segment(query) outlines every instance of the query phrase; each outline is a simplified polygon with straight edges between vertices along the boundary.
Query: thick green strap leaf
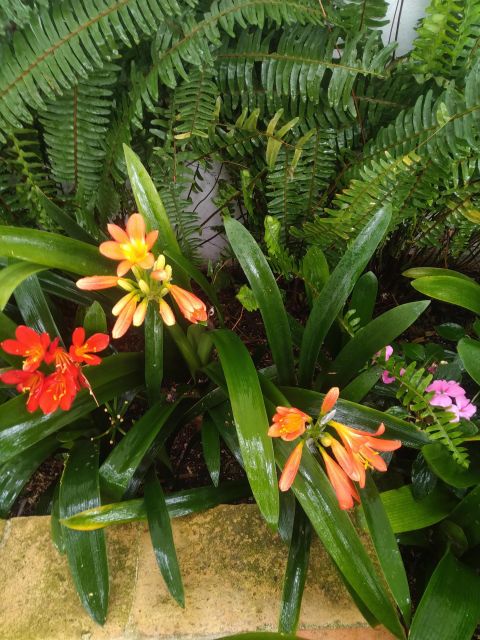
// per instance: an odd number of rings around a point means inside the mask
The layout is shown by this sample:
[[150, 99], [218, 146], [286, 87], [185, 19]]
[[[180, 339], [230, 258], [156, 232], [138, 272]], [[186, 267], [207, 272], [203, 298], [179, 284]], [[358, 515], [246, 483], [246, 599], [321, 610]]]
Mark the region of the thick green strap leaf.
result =
[[178, 403], [166, 404], [161, 401], [154, 405], [141, 417], [111, 452], [100, 468], [100, 476], [103, 490], [114, 499], [120, 499], [125, 492], [137, 469], [160, 431], [166, 424]]
[[28, 262], [17, 262], [7, 266], [0, 271], [0, 311], [3, 311], [7, 303], [14, 291], [24, 280], [30, 276], [46, 269], [44, 266]]
[[[299, 471], [292, 486], [294, 492], [326, 550], [332, 557], [345, 579], [377, 620], [383, 624], [398, 638], [404, 638], [404, 633], [388, 594], [346, 512], [340, 509], [329, 480], [309, 450], [305, 446]], [[284, 466], [292, 447], [291, 443], [286, 443], [277, 439], [275, 446], [276, 459], [280, 469]]]
[[16, 302], [25, 324], [39, 332], [47, 332], [51, 338], [60, 337], [60, 333], [51, 311], [51, 306], [47, 300], [43, 292], [36, 275], [32, 275], [18, 285], [14, 293]]
[[360, 327], [364, 326], [370, 322], [372, 318], [376, 301], [378, 289], [378, 280], [374, 273], [370, 271], [361, 276], [358, 280], [353, 290], [350, 304], [350, 308], [355, 310], [355, 317], [360, 319]]
[[272, 442], [267, 433], [269, 425], [256, 370], [248, 352], [241, 340], [232, 332], [222, 329], [212, 332], [212, 337], [218, 352], [226, 380], [234, 418], [245, 468], [254, 496], [261, 511], [267, 522], [273, 526], [277, 525], [279, 513], [279, 503], [275, 463]]
[[449, 515], [449, 519], [461, 527], [467, 537], [470, 547], [474, 547], [480, 543], [480, 528], [478, 524], [480, 521], [480, 485], [470, 491], [461, 501]]
[[467, 372], [476, 383], [480, 385], [480, 341], [469, 338], [463, 338], [458, 342], [457, 349], [458, 353]]
[[387, 345], [400, 335], [423, 313], [431, 301], [421, 301], [400, 305], [386, 312], [373, 320], [359, 330], [340, 352], [332, 364], [327, 378], [330, 385], [342, 387], [348, 383], [362, 367], [370, 359], [381, 349]]
[[[63, 537], [71, 573], [82, 604], [88, 613], [99, 625], [105, 622], [108, 604], [109, 584], [108, 566], [105, 540], [103, 531], [80, 532], [63, 527]], [[91, 441], [78, 441], [71, 451], [61, 480], [59, 501], [61, 518], [67, 518], [79, 511], [98, 506], [100, 501], [98, 470], [98, 449]]]
[[308, 570], [312, 530], [311, 524], [301, 507], [297, 504], [285, 574], [280, 608], [279, 633], [295, 633], [298, 625], [303, 594]]
[[87, 309], [84, 320], [83, 325], [87, 336], [90, 336], [96, 333], [108, 333], [107, 322], [105, 313], [101, 305], [95, 300]]
[[323, 342], [328, 331], [343, 307], [355, 284], [386, 232], [390, 223], [391, 215], [386, 209], [382, 209], [371, 219], [348, 249], [329, 278], [320, 295], [315, 301], [306, 325], [300, 353], [299, 372], [299, 381], [302, 386], [309, 387], [313, 378], [316, 362]]
[[408, 624], [411, 618], [411, 600], [408, 582], [405, 570], [396, 539], [379, 493], [371, 476], [368, 473], [365, 488], [359, 490], [366, 520], [379, 561], [386, 578], [387, 583], [403, 617], [404, 621]]
[[87, 243], [95, 243], [95, 241], [71, 216], [66, 213], [51, 200], [47, 197], [43, 191], [37, 187], [34, 187], [37, 197], [50, 219], [56, 223], [60, 227], [72, 238]]
[[410, 284], [419, 292], [432, 298], [453, 304], [474, 312], [480, 315], [480, 285], [474, 282], [451, 276], [430, 276], [416, 279]]
[[0, 467], [0, 517], [6, 518], [13, 504], [23, 488], [40, 464], [58, 448], [58, 441], [54, 436], [46, 439], [15, 456]]
[[23, 227], [0, 226], [0, 255], [10, 258], [28, 261], [50, 268], [54, 268], [82, 275], [111, 275], [115, 271], [113, 262], [103, 257], [99, 252], [98, 248], [86, 243], [57, 234]]
[[[430, 442], [428, 436], [414, 425], [389, 414], [352, 402], [340, 399], [336, 405], [335, 420], [354, 427], [365, 428], [375, 431], [382, 421], [386, 428], [385, 438], [399, 438], [405, 446], [418, 448]], [[320, 409], [324, 394], [309, 390], [290, 387], [280, 388], [292, 405], [315, 417], [319, 415]]]
[[473, 451], [469, 467], [466, 468], [460, 465], [454, 460], [446, 447], [440, 443], [434, 443], [423, 447], [422, 453], [428, 465], [433, 472], [446, 483], [454, 487], [461, 489], [467, 488], [475, 485], [480, 484], [480, 457], [476, 450]]
[[423, 499], [417, 500], [413, 497], [411, 485], [406, 485], [401, 488], [387, 491], [380, 494], [387, 515], [394, 533], [401, 533], [425, 528], [443, 520], [454, 508], [457, 502], [453, 495], [445, 490], [437, 487]]
[[202, 423], [201, 435], [203, 455], [211, 478], [214, 485], [218, 486], [219, 482], [221, 457], [220, 456], [220, 440], [218, 431], [209, 415], [204, 415]]
[[409, 636], [409, 640], [424, 640], [431, 637], [437, 640], [471, 640], [480, 617], [480, 577], [476, 575], [472, 569], [455, 558], [451, 553], [447, 552], [435, 569], [419, 604], [414, 617]]
[[151, 406], [160, 399], [163, 376], [163, 322], [156, 308], [151, 303], [148, 308], [145, 320], [145, 382], [149, 401]]
[[377, 382], [379, 380], [382, 370], [379, 366], [372, 366], [355, 377], [347, 386], [342, 389], [342, 399], [357, 403], [361, 402], [366, 395], [367, 395]]
[[[86, 389], [82, 390], [77, 396], [71, 409], [67, 412], [59, 410], [52, 414], [44, 415], [39, 411], [32, 414], [28, 413], [25, 406], [25, 396], [21, 395], [0, 405], [0, 465], [21, 452], [95, 409], [97, 405]], [[96, 367], [85, 368], [85, 373], [91, 384], [98, 402], [102, 403], [128, 390], [138, 387], [141, 369], [141, 358], [136, 354], [119, 354], [104, 359], [103, 363]]]
[[174, 543], [169, 513], [162, 488], [153, 470], [150, 471], [145, 484], [144, 499], [148, 522], [150, 535], [157, 562], [168, 589], [173, 598], [183, 607], [185, 606], [184, 589], [179, 565]]
[[243, 225], [235, 219], [226, 217], [224, 221], [225, 230], [233, 250], [248, 280], [260, 309], [273, 359], [277, 368], [278, 378], [281, 384], [293, 384], [295, 380], [292, 342], [289, 323], [278, 286], [266, 259], [255, 240]]
[[59, 500], [60, 482], [58, 482], [55, 488], [52, 503], [52, 507], [50, 519], [50, 530], [52, 543], [59, 553], [63, 555], [65, 554], [65, 542], [63, 534], [63, 528], [60, 522], [60, 509]]
[[[165, 499], [170, 517], [180, 517], [207, 510], [220, 504], [226, 503], [247, 497], [251, 495], [251, 491], [247, 482], [242, 480], [222, 483], [218, 488], [209, 486], [181, 491], [167, 495]], [[118, 524], [123, 524], [136, 521], [143, 521], [148, 519], [144, 499], [135, 499], [122, 502], [104, 505], [78, 513], [62, 521], [62, 524], [70, 528], [80, 530], [92, 530]]]
[[445, 276], [454, 277], [462, 279], [469, 281], [473, 281], [473, 279], [466, 275], [456, 271], [448, 269], [435, 267], [416, 267], [407, 270], [402, 273], [402, 275], [409, 278], [416, 279], [424, 277], [441, 276]]

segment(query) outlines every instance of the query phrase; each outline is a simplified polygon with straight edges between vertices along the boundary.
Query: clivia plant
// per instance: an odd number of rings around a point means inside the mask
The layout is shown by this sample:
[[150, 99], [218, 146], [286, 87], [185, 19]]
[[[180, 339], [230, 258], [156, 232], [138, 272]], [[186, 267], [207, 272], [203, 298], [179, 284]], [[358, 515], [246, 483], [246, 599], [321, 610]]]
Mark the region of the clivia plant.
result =
[[[437, 509], [432, 520], [431, 501], [416, 503], [411, 484], [380, 492], [376, 483], [400, 448], [419, 452], [435, 446], [437, 467], [449, 466], [451, 476], [473, 473], [452, 454], [470, 445], [469, 420], [456, 425], [442, 419], [434, 426], [418, 401], [419, 394], [431, 406], [432, 392], [423, 387], [411, 364], [385, 358], [386, 350], [429, 306], [429, 300], [401, 304], [373, 318], [377, 287], [375, 275], [363, 271], [389, 227], [391, 215], [387, 209], [377, 211], [312, 296], [305, 327], [294, 322], [285, 308], [279, 286], [259, 245], [240, 222], [226, 215], [223, 222], [230, 245], [243, 270], [262, 317], [273, 364], [259, 369], [239, 337], [225, 326], [215, 290], [205, 277], [181, 252], [156, 189], [138, 157], [126, 147], [125, 158], [138, 213], [131, 213], [124, 226], [109, 224], [110, 238], [101, 244], [49, 232], [13, 227], [0, 227], [0, 253], [7, 261], [1, 273], [3, 308], [23, 317], [18, 327], [4, 310], [0, 318], [4, 366], [0, 380], [27, 394], [13, 398], [7, 389], [0, 410], [0, 506], [4, 515], [40, 462], [56, 451], [66, 455], [65, 470], [51, 500], [52, 538], [60, 553], [66, 553], [77, 590], [85, 610], [101, 625], [107, 617], [109, 576], [103, 527], [147, 519], [160, 570], [173, 598], [184, 606], [184, 591], [169, 518], [191, 513], [252, 494], [264, 519], [290, 546], [279, 617], [279, 632], [296, 633], [312, 531], [320, 538], [352, 595], [371, 624], [383, 623], [397, 638], [419, 638], [426, 624], [440, 634], [459, 622], [455, 611], [447, 623], [434, 620], [435, 599], [454, 574], [462, 576], [461, 591], [470, 610], [464, 633], [468, 633], [478, 605], [471, 598], [477, 579], [460, 557], [475, 547], [469, 540], [460, 555], [446, 551], [433, 574], [413, 620], [410, 591], [396, 536], [400, 533], [443, 522], [447, 515], [457, 527], [474, 527], [465, 506], [476, 491], [448, 493], [448, 509]], [[165, 495], [156, 472], [156, 459], [171, 434], [181, 425], [199, 417], [207, 433], [205, 453], [212, 473], [213, 486]], [[60, 296], [87, 308], [84, 325], [76, 327], [67, 351], [46, 295]], [[114, 431], [105, 424], [104, 404], [128, 402], [136, 396], [147, 409], [134, 425]], [[218, 482], [220, 438], [245, 468], [247, 482]], [[140, 325], [144, 330], [144, 353], [115, 353], [116, 342]], [[394, 398], [384, 412], [368, 406], [379, 385], [405, 399], [401, 414]], [[164, 372], [180, 376], [183, 392], [173, 400], [163, 386]], [[391, 387], [380, 381], [386, 369], [396, 382]], [[105, 310], [116, 319], [108, 333]], [[26, 301], [34, 294], [40, 302], [34, 310]], [[178, 370], [178, 355], [186, 362], [186, 371]], [[68, 224], [75, 237], [80, 234], [75, 224]], [[447, 473], [437, 474], [445, 486]], [[355, 502], [357, 518], [351, 519]]]

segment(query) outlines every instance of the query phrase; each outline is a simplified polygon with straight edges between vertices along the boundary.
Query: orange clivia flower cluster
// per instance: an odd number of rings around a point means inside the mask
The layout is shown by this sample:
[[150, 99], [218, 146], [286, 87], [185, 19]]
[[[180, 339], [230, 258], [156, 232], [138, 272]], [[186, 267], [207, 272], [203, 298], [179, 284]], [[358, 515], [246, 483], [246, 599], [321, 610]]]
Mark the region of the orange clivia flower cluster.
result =
[[[76, 282], [81, 290], [100, 290], [118, 286], [127, 292], [112, 309], [112, 313], [117, 319], [112, 331], [112, 337], [116, 339], [122, 337], [131, 326], [140, 326], [144, 321], [150, 302], [158, 304], [158, 309], [164, 323], [168, 326], [175, 324], [176, 320], [173, 310], [164, 298], [167, 294], [171, 295], [183, 316], [192, 323], [206, 322], [207, 316], [206, 305], [194, 294], [172, 283], [172, 267], [166, 263], [165, 256], [161, 255], [155, 258], [151, 250], [158, 237], [158, 231], [146, 232], [145, 221], [140, 214], [136, 213], [131, 215], [127, 221], [125, 230], [114, 224], [109, 224], [108, 229], [113, 240], [102, 243], [99, 248], [101, 253], [112, 260], [118, 260], [117, 276], [94, 276], [82, 278]], [[124, 277], [131, 270], [136, 280]]]
[[[351, 509], [355, 501], [359, 502], [360, 498], [354, 481], [363, 489], [366, 479], [366, 469], [371, 468], [384, 472], [388, 467], [379, 452], [396, 450], [401, 446], [401, 442], [397, 440], [378, 439], [385, 431], [385, 426], [381, 423], [375, 434], [350, 427], [334, 420], [335, 406], [339, 396], [339, 389], [335, 386], [325, 395], [318, 420], [313, 424], [312, 418], [298, 409], [291, 407], [277, 407], [273, 420], [268, 432], [271, 437], [279, 437], [289, 442], [307, 433], [308, 440], [314, 444], [321, 454], [328, 477], [337, 497], [341, 509]], [[305, 440], [303, 440], [295, 447], [286, 462], [279, 483], [280, 490], [285, 491], [292, 486], [300, 465]], [[331, 448], [333, 458], [325, 449]]]
[[[72, 335], [72, 343], [68, 351], [61, 347], [57, 337], [52, 341], [47, 333], [40, 334], [29, 327], [22, 325], [16, 328], [15, 339], [7, 339], [0, 343], [1, 347], [6, 353], [24, 357], [22, 369], [10, 370], [0, 374], [0, 379], [3, 383], [15, 385], [19, 392], [29, 392], [26, 407], [29, 412], [33, 412], [40, 408], [44, 414], [50, 414], [58, 409], [69, 410], [78, 391], [86, 387], [92, 393], [90, 385], [82, 370], [82, 364], [97, 365], [101, 363], [101, 359], [97, 354], [109, 345], [109, 335], [98, 333], [86, 339], [85, 330], [81, 327], [76, 328]], [[55, 367], [52, 373], [46, 373], [39, 369], [43, 364]]]

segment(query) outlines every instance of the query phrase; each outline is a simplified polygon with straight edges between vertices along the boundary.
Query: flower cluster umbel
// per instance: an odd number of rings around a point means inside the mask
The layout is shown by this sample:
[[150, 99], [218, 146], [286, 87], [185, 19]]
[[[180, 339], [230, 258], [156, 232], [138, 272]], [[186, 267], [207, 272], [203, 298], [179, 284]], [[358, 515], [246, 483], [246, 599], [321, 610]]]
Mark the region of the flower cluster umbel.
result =
[[[348, 426], [334, 420], [335, 414], [335, 405], [339, 396], [339, 389], [335, 386], [325, 395], [321, 408], [319, 418], [314, 422], [312, 417], [294, 407], [277, 407], [268, 435], [272, 437], [279, 437], [288, 442], [302, 437], [302, 439], [293, 450], [286, 462], [279, 481], [280, 491], [287, 491], [293, 483], [299, 468], [305, 441], [320, 452], [324, 462], [327, 474], [335, 492], [341, 509], [349, 509], [360, 500], [354, 482], [358, 483], [362, 489], [365, 485], [367, 468], [373, 468], [379, 471], [386, 471], [387, 466], [379, 451], [392, 451], [401, 447], [401, 442], [397, 440], [378, 439], [386, 431], [382, 422], [375, 433], [366, 432]], [[331, 448], [334, 458], [328, 454], [326, 448]]]
[[[17, 327], [15, 334], [16, 340], [10, 339], [4, 340], [0, 345], [6, 353], [24, 357], [22, 369], [6, 371], [0, 375], [2, 383], [16, 385], [18, 392], [29, 392], [26, 407], [29, 412], [35, 412], [39, 407], [44, 414], [50, 414], [58, 409], [69, 410], [76, 395], [80, 389], [85, 388], [93, 395], [91, 387], [82, 370], [82, 364], [97, 365], [101, 363], [101, 359], [97, 354], [109, 345], [109, 335], [97, 333], [86, 339], [85, 330], [81, 327], [76, 328], [72, 335], [72, 343], [68, 351], [59, 345], [59, 338], [51, 340], [48, 333], [38, 333], [30, 327], [22, 325]], [[41, 365], [53, 366], [53, 371], [49, 373], [40, 370]]]
[[[190, 292], [172, 283], [172, 267], [166, 263], [165, 255], [160, 254], [156, 259], [150, 251], [157, 240], [158, 231], [146, 232], [145, 221], [140, 214], [136, 213], [131, 215], [127, 221], [125, 230], [114, 224], [108, 224], [108, 230], [113, 240], [102, 243], [99, 248], [100, 252], [108, 258], [119, 261], [116, 276], [94, 276], [82, 278], [77, 281], [77, 286], [84, 290], [99, 290], [118, 286], [127, 292], [113, 307], [112, 312], [117, 319], [112, 331], [112, 337], [116, 339], [122, 337], [133, 323], [135, 327], [143, 324], [150, 301], [158, 304], [160, 314], [164, 323], [169, 327], [176, 322], [172, 309], [164, 298], [168, 293], [172, 296], [184, 317], [193, 323], [206, 322], [207, 318], [206, 306], [199, 298]], [[131, 270], [136, 280], [124, 277]]]

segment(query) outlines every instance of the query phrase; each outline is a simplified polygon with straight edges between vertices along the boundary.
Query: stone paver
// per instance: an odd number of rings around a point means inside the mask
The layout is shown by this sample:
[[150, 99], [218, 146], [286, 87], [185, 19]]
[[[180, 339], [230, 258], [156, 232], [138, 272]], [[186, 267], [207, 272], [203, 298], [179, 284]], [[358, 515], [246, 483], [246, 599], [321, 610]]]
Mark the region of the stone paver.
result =
[[[146, 640], [209, 640], [233, 633], [256, 630], [275, 630], [287, 549], [268, 529], [253, 505], [220, 506], [205, 513], [173, 520], [173, 530], [184, 582], [186, 606], [183, 610], [170, 597], [157, 567], [147, 528], [144, 524], [113, 527], [107, 530], [111, 582], [108, 618], [103, 628], [96, 625], [82, 609], [69, 575], [66, 559], [55, 551], [50, 541], [49, 517], [15, 518], [5, 524], [0, 521], [0, 622], [0, 640]], [[369, 628], [352, 602], [323, 548], [316, 540], [312, 547], [310, 569], [304, 596], [298, 635], [309, 640], [386, 640], [392, 637], [387, 632]]]

